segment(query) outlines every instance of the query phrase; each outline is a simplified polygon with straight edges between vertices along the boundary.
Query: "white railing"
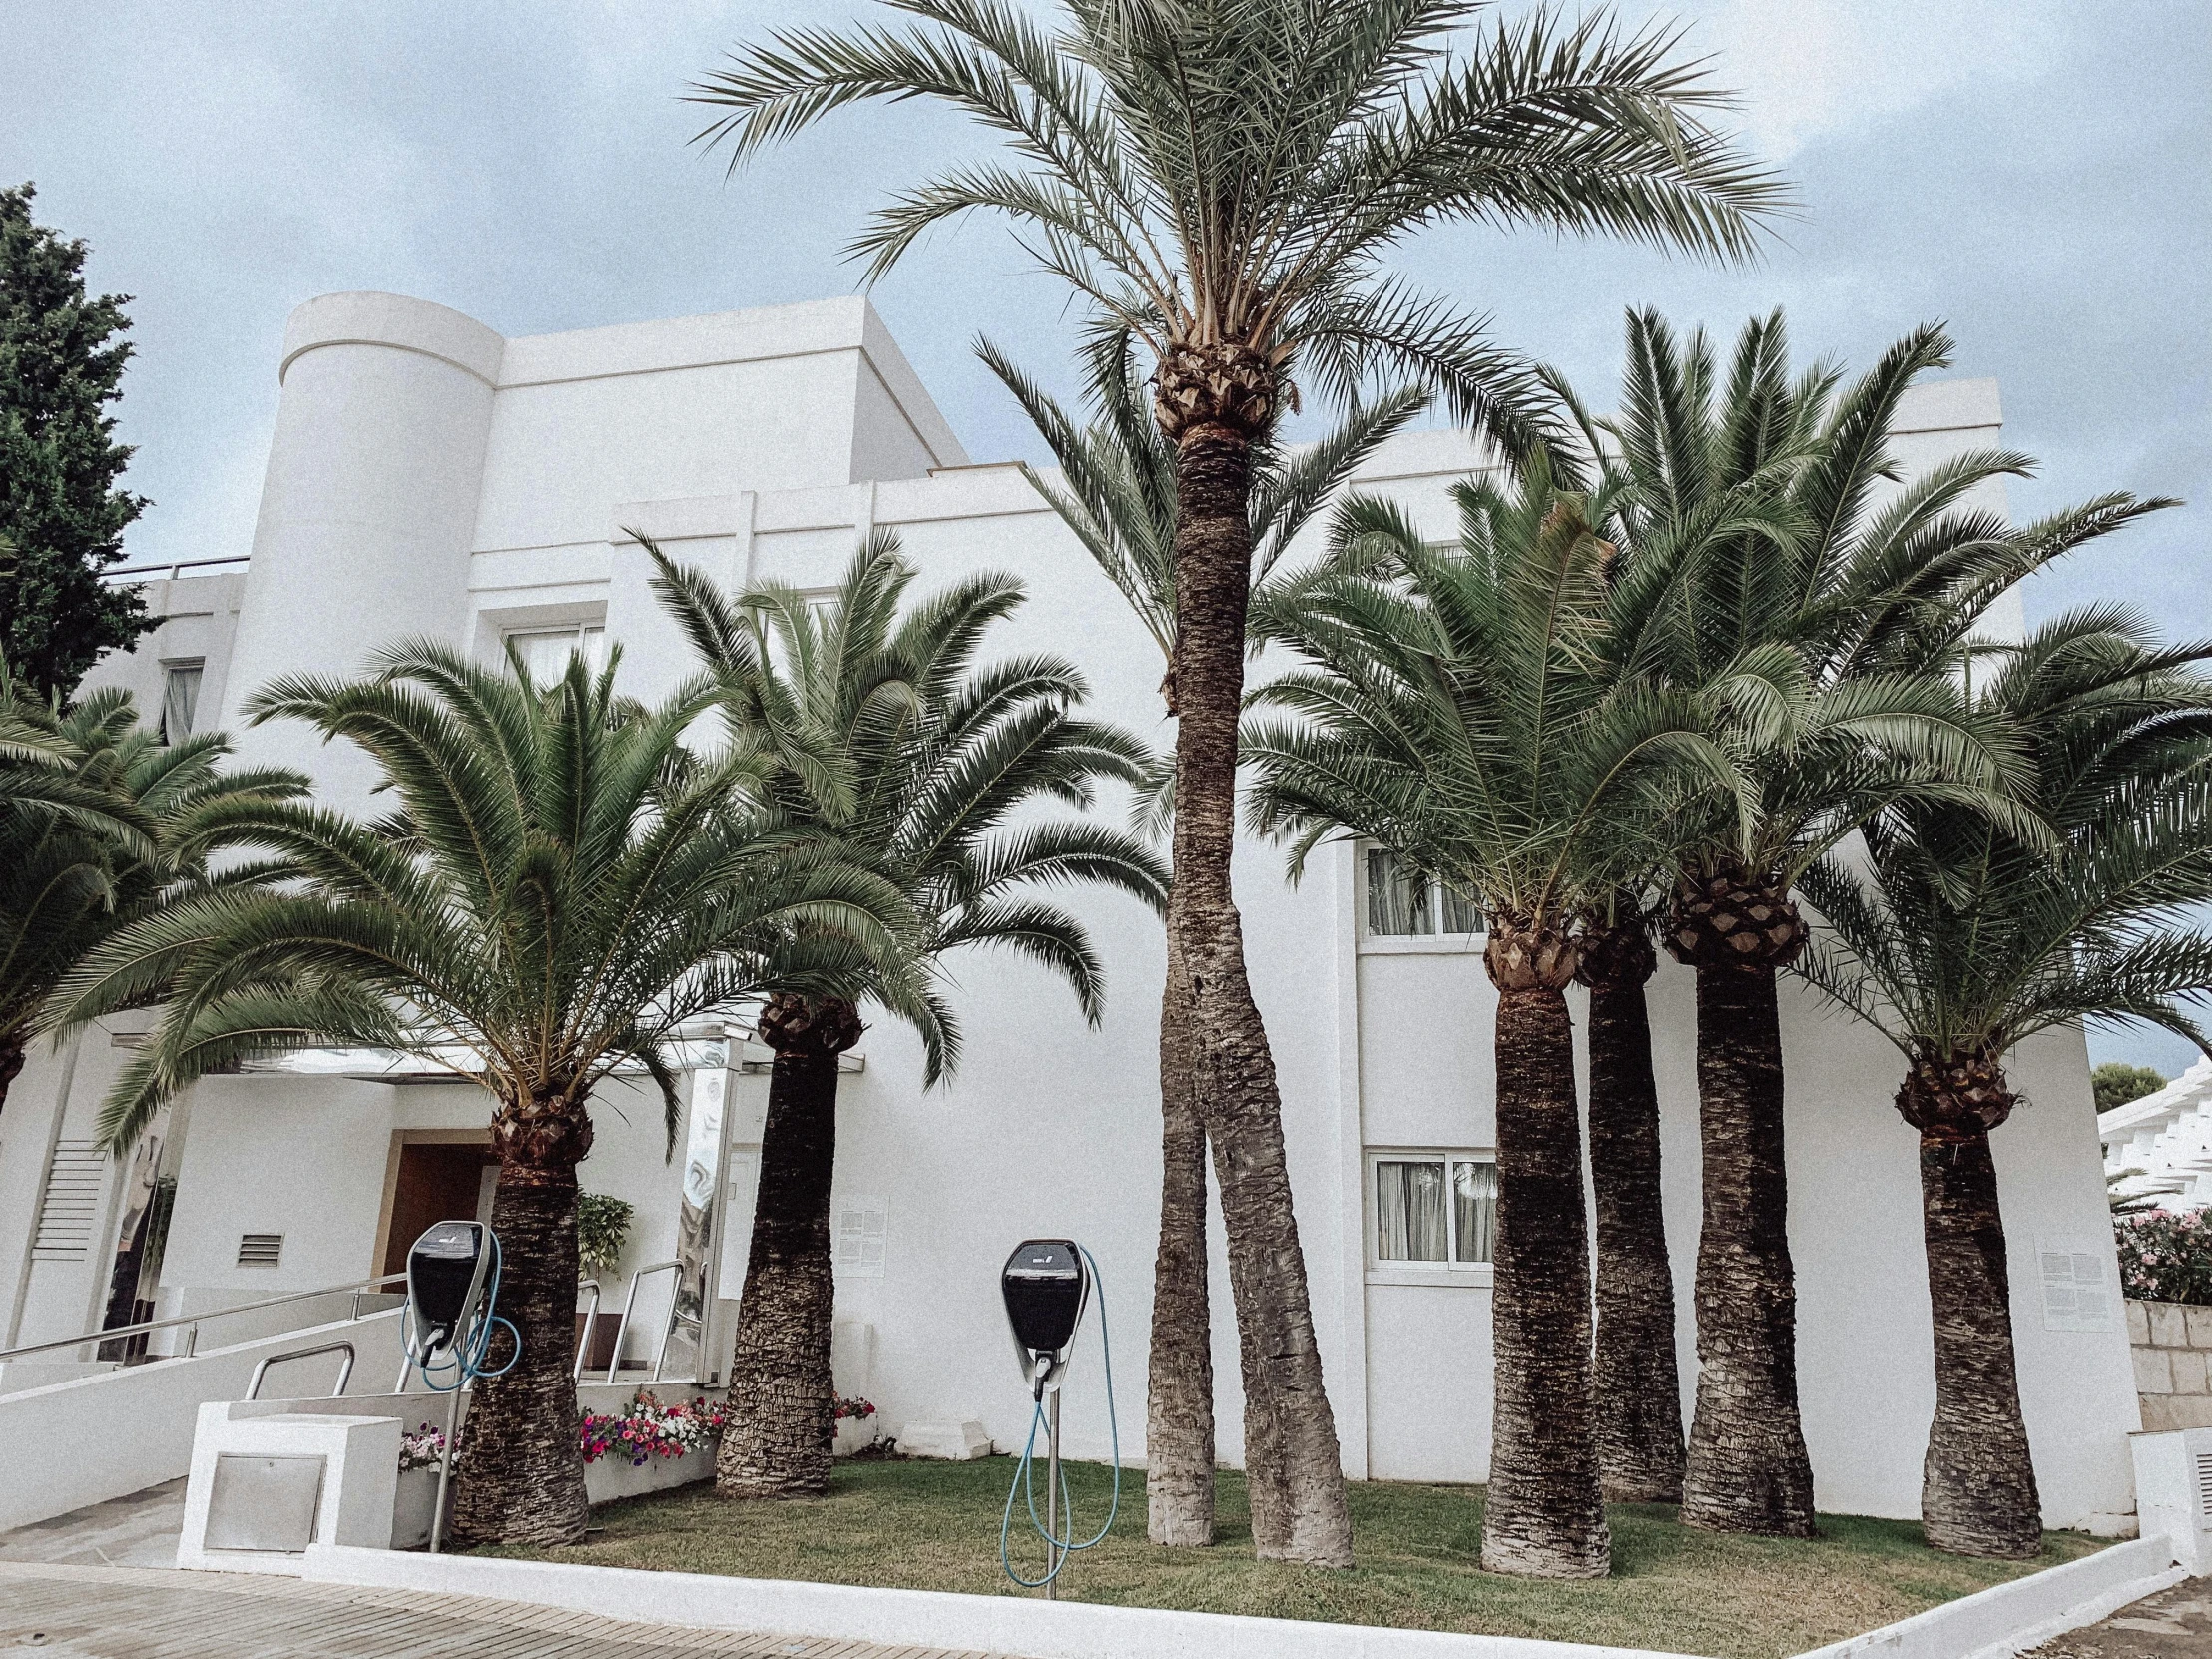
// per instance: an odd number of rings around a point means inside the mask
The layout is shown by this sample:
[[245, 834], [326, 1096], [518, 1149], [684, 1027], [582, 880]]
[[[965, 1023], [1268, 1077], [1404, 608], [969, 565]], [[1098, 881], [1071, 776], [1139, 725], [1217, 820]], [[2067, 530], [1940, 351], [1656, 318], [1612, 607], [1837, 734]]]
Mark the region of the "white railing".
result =
[[154, 1358], [190, 1358], [196, 1354], [200, 1327], [205, 1322], [300, 1302], [341, 1295], [352, 1296], [351, 1320], [362, 1318], [361, 1297], [380, 1293], [382, 1287], [406, 1278], [404, 1272], [310, 1291], [297, 1292], [245, 1304], [132, 1324], [0, 1351], [0, 1364], [33, 1356], [117, 1342], [163, 1330], [186, 1328], [185, 1346], [181, 1355]]
[[109, 568], [100, 574], [105, 585], [136, 585], [155, 581], [183, 579], [188, 572], [199, 574], [212, 572], [243, 573], [250, 563], [250, 555], [231, 556], [129, 565]]

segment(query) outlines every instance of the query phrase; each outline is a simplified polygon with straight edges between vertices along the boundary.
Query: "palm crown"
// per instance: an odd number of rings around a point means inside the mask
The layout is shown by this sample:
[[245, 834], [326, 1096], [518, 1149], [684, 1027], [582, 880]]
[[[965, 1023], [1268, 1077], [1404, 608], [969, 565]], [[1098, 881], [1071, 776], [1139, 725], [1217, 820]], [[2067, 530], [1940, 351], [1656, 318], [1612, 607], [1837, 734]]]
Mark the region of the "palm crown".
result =
[[683, 731], [712, 705], [712, 688], [698, 681], [651, 709], [615, 697], [613, 662], [595, 676], [574, 658], [562, 678], [540, 687], [516, 658], [504, 673], [471, 664], [436, 642], [392, 646], [368, 680], [285, 679], [263, 689], [251, 706], [257, 721], [288, 715], [360, 745], [379, 765], [398, 805], [376, 823], [288, 800], [230, 800], [209, 814], [233, 841], [262, 848], [283, 885], [224, 886], [190, 898], [108, 941], [69, 976], [62, 993], [73, 1021], [175, 986], [156, 1039], [133, 1059], [103, 1108], [101, 1139], [114, 1149], [129, 1145], [160, 1101], [198, 1076], [253, 1055], [328, 1044], [400, 1050], [477, 1080], [497, 1097], [500, 1150], [524, 1162], [580, 1157], [591, 1139], [584, 1101], [616, 1066], [642, 1065], [663, 1087], [673, 1132], [677, 1103], [665, 1049], [680, 1027], [762, 990], [762, 967], [796, 928], [823, 929], [891, 961], [911, 918], [900, 896], [879, 879], [778, 835], [749, 805], [758, 769], [749, 757], [702, 766], [681, 748]]
[[[661, 555], [656, 587], [709, 667], [731, 730], [733, 755], [766, 768], [762, 795], [788, 832], [817, 837], [903, 895], [918, 919], [910, 950], [919, 964], [965, 946], [993, 946], [1021, 952], [1066, 977], [1094, 1024], [1102, 1011], [1103, 967], [1077, 919], [1023, 891], [1084, 880], [1122, 888], [1159, 907], [1168, 878], [1160, 857], [1135, 837], [1090, 821], [1039, 822], [1025, 810], [1042, 798], [1087, 808], [1101, 780], [1140, 781], [1148, 752], [1127, 732], [1073, 716], [1088, 687], [1072, 665], [1052, 655], [1029, 655], [976, 666], [985, 632], [1022, 603], [1022, 587], [1007, 575], [976, 574], [899, 613], [916, 573], [887, 532], [865, 539], [828, 605], [780, 583], [761, 583], [733, 600], [703, 575]], [[874, 996], [920, 1031], [930, 1080], [959, 1057], [959, 1025], [947, 1000], [925, 980], [890, 975], [837, 939], [796, 935], [786, 954], [847, 979], [838, 994]]]
[[1731, 864], [1786, 885], [1874, 811], [1911, 793], [1966, 801], [2032, 834], [2006, 797], [2026, 776], [2008, 728], [1962, 696], [1959, 670], [1971, 637], [1998, 596], [2034, 569], [2166, 502], [2113, 493], [2016, 529], [1972, 496], [1992, 481], [2032, 470], [2025, 455], [1970, 449], [1902, 482], [1892, 438], [1901, 398], [1919, 375], [1949, 362], [1950, 341], [1927, 327], [1898, 342], [1855, 384], [1826, 363], [1793, 375], [1780, 312], [1745, 326], [1724, 373], [1702, 329], [1679, 342], [1662, 316], [1632, 312], [1621, 414], [1582, 426], [1611, 481], [1605, 530], [1624, 548], [1616, 652], [1620, 671], [1712, 690], [1758, 792], [1756, 812], [1717, 814], [1692, 861]]
[[1549, 434], [1527, 365], [1484, 342], [1478, 322], [1381, 273], [1379, 251], [1426, 225], [1452, 217], [1604, 235], [1734, 257], [1752, 249], [1757, 219], [1783, 205], [1781, 189], [1703, 122], [1725, 97], [1672, 57], [1676, 36], [1664, 30], [1624, 36], [1600, 19], [1563, 28], [1542, 12], [1446, 47], [1479, 9], [1474, 0], [1067, 0], [1065, 27], [1050, 30], [997, 0], [894, 0], [919, 26], [782, 32], [695, 87], [695, 100], [728, 110], [701, 137], [730, 145], [733, 167], [844, 105], [870, 99], [938, 98], [1004, 137], [1019, 163], [962, 166], [894, 200], [852, 245], [872, 280], [935, 226], [975, 209], [1001, 213], [1024, 230], [1029, 254], [1170, 367], [1187, 352], [1188, 393], [1164, 375], [1158, 414], [1170, 435], [1199, 402], [1228, 407], [1251, 432], [1270, 425], [1289, 368], [1340, 403], [1378, 381], [1437, 386], [1457, 416], [1522, 451]]
[[[0, 1047], [20, 1047], [53, 1017], [48, 998], [73, 963], [115, 931], [216, 886], [253, 884], [263, 873], [247, 864], [210, 876], [210, 857], [235, 841], [229, 815], [239, 807], [287, 801], [303, 793], [305, 780], [283, 770], [225, 771], [230, 746], [222, 734], [199, 734], [169, 746], [140, 724], [130, 695], [112, 688], [89, 692], [66, 713], [28, 693], [0, 670], [0, 764], [8, 768], [0, 803]], [[131, 1007], [161, 1000], [159, 981], [144, 984]]]
[[1663, 854], [1664, 836], [1693, 780], [1732, 798], [1738, 778], [1727, 752], [1706, 734], [1711, 715], [1697, 695], [1615, 675], [1610, 666], [1609, 546], [1591, 526], [1605, 506], [1558, 490], [1540, 457], [1511, 496], [1486, 481], [1457, 486], [1462, 530], [1457, 548], [1432, 548], [1392, 505], [1359, 498], [1343, 509], [1334, 558], [1287, 589], [1260, 621], [1264, 633], [1313, 666], [1288, 672], [1254, 691], [1253, 704], [1298, 718], [1251, 723], [1244, 744], [1257, 769], [1255, 815], [1262, 829], [1294, 832], [1294, 868], [1317, 841], [1341, 827], [1375, 838], [1516, 927], [1558, 931]]
[[2158, 647], [2146, 622], [2124, 610], [2099, 606], [2055, 619], [2001, 657], [1976, 694], [1977, 705], [2016, 727], [2034, 769], [2030, 798], [2057, 845], [2027, 845], [1969, 810], [1920, 803], [1867, 826], [1865, 860], [1830, 859], [1807, 876], [1806, 889], [1834, 933], [1818, 941], [1801, 971], [1917, 1061], [1994, 1063], [2021, 1040], [2051, 1026], [2098, 1016], [2134, 1017], [2171, 1027], [2203, 1046], [2207, 1037], [2178, 1001], [2212, 988], [2212, 939], [2186, 925], [2193, 906], [2212, 883], [2212, 681], [2197, 670], [2212, 646]]

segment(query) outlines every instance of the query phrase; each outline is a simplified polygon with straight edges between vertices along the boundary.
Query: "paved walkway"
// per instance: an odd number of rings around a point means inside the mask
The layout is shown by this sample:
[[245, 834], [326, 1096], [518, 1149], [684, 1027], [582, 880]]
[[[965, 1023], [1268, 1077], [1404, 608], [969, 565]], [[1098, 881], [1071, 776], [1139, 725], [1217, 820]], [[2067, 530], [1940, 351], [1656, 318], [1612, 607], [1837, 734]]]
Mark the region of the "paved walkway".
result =
[[2212, 1659], [2212, 1579], [2187, 1580], [2159, 1594], [2124, 1608], [2096, 1625], [2065, 1635], [2033, 1651], [2022, 1659]]
[[716, 1632], [631, 1622], [480, 1598], [308, 1583], [290, 1578], [177, 1571], [173, 1566], [187, 1483], [181, 1479], [0, 1535], [0, 1655], [35, 1652], [58, 1659], [661, 1659], [676, 1653], [730, 1659], [992, 1659], [989, 1655], [763, 1633]]
[[285, 1578], [0, 1561], [0, 1651], [32, 1650], [69, 1659], [659, 1659], [678, 1654], [734, 1659], [988, 1659], [984, 1655], [766, 1634], [712, 1632], [632, 1623], [488, 1599], [316, 1584]]

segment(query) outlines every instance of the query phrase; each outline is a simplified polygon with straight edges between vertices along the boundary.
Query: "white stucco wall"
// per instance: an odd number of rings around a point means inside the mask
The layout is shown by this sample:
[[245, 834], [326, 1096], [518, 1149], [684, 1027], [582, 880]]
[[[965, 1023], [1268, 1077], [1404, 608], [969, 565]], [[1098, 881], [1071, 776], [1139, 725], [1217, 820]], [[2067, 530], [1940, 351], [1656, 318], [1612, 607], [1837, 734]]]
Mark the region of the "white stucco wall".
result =
[[[1031, 598], [987, 653], [1061, 652], [1091, 679], [1091, 712], [1166, 746], [1156, 647], [1013, 467], [971, 466], [865, 301], [853, 299], [506, 341], [442, 308], [385, 296], [333, 296], [295, 317], [255, 565], [244, 585], [227, 705], [273, 671], [346, 669], [387, 632], [424, 628], [489, 658], [508, 629], [602, 620], [623, 651], [623, 689], [658, 696], [695, 665], [652, 597], [635, 527], [733, 587], [760, 576], [826, 589], [868, 527], [896, 529], [928, 592], [980, 568], [1016, 572]], [[1000, 1441], [1018, 1440], [1028, 1420], [994, 1288], [999, 1262], [1025, 1235], [1073, 1235], [1098, 1254], [1111, 1303], [1124, 1452], [1139, 1457], [1158, 1182], [1156, 1037], [1163, 950], [1157, 918], [1118, 894], [1059, 894], [1088, 924], [1109, 973], [1106, 1019], [1087, 1029], [1065, 988], [1025, 961], [973, 955], [947, 964], [968, 1047], [959, 1075], [925, 1095], [913, 1035], [879, 1017], [841, 1090], [836, 1205], [881, 1204], [886, 1230], [879, 1272], [839, 1268], [838, 1316], [874, 1328], [870, 1388], [887, 1424], [980, 1417]], [[1491, 1146], [1490, 991], [1475, 955], [1359, 949], [1352, 851], [1328, 848], [1294, 890], [1272, 848], [1246, 846], [1236, 866], [1255, 987], [1274, 1045], [1314, 1312], [1349, 1470], [1387, 1478], [1480, 1479], [1490, 1436], [1488, 1294], [1477, 1273], [1448, 1280], [1367, 1262], [1363, 1149]], [[1785, 1016], [1803, 1405], [1824, 1509], [1914, 1514], [1933, 1387], [1913, 1138], [1891, 1108], [1895, 1055], [1793, 990]], [[467, 1089], [239, 1077], [198, 1091], [166, 1283], [234, 1289], [239, 1232], [286, 1231], [284, 1278], [372, 1273], [384, 1175], [396, 1130], [481, 1124], [485, 1105]], [[2062, 1524], [2128, 1503], [2123, 1434], [2135, 1425], [2124, 1334], [2046, 1331], [2033, 1263], [2040, 1240], [2109, 1251], [2081, 1043], [2053, 1036], [2018, 1062], [2031, 1105], [1996, 1137], [2014, 1268], [2022, 1387], [2050, 1521]], [[1670, 1242], [1675, 1254], [1687, 1398], [1695, 1362], [1690, 1299], [1699, 1208], [1690, 978], [1669, 963], [1653, 983]], [[629, 1268], [672, 1254], [680, 1171], [663, 1162], [658, 1101], [608, 1095], [584, 1183], [639, 1205]], [[1479, 459], [1463, 434], [1427, 431], [1395, 439], [1363, 472], [1440, 537], [1456, 524], [1446, 488]], [[1994, 383], [1960, 381], [1913, 393], [1898, 449], [1914, 468], [1999, 437]], [[1214, 1264], [1221, 1452], [1242, 1454], [1237, 1359], [1217, 1217]], [[757, 1152], [764, 1076], [731, 1076], [729, 1167]], [[1107, 1449], [1091, 1350], [1066, 1424], [1076, 1456]], [[345, 766], [296, 734], [257, 739], [254, 751], [305, 760], [343, 793]], [[14, 1106], [0, 1124], [0, 1198], [25, 1186]]]

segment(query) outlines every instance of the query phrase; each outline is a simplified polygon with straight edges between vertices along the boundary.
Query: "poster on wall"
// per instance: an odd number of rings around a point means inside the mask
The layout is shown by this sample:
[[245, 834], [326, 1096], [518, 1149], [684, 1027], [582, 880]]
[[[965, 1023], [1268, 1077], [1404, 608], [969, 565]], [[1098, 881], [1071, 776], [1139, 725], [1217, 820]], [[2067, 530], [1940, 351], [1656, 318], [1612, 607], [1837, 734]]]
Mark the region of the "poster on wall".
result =
[[2099, 1333], [2112, 1330], [2118, 1302], [2115, 1265], [2110, 1242], [2091, 1248], [2081, 1242], [2039, 1237], [2037, 1250], [2044, 1328], [2049, 1331]]

